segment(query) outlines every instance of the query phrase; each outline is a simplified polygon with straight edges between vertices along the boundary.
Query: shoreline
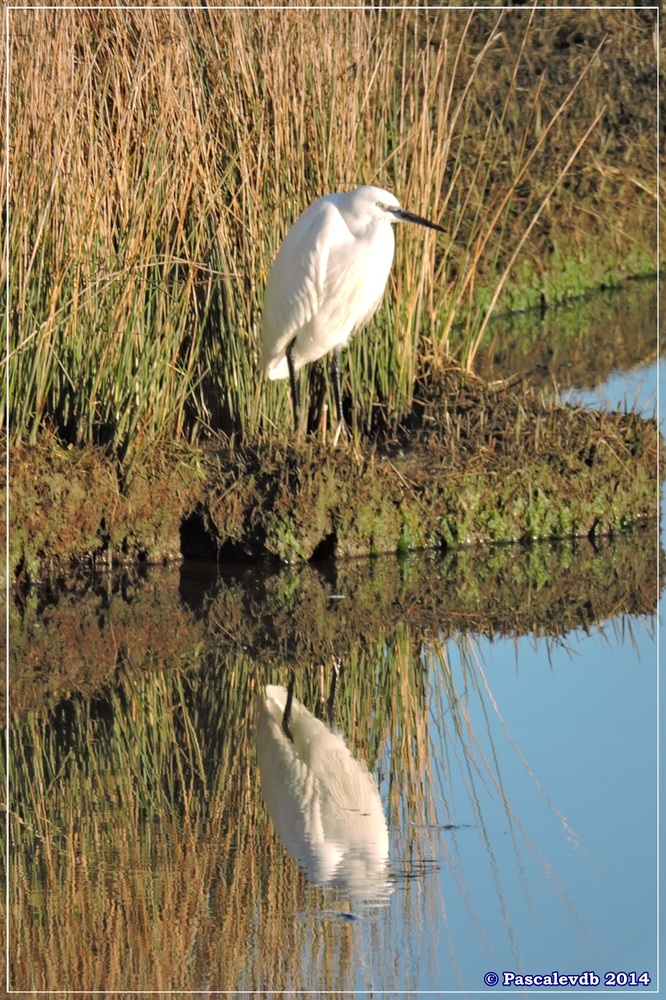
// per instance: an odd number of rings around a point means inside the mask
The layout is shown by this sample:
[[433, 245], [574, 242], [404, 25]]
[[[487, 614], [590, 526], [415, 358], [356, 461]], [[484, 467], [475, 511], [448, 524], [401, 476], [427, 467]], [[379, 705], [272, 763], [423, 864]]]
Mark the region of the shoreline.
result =
[[177, 445], [154, 450], [121, 491], [115, 462], [99, 448], [62, 448], [53, 440], [37, 447], [13, 446], [10, 450], [10, 576], [20, 589], [88, 567], [178, 563], [185, 558], [240, 561], [305, 562], [329, 555], [340, 558], [424, 549], [447, 549], [474, 544], [614, 534], [637, 522], [657, 516], [660, 484], [666, 469], [664, 443], [655, 421], [630, 413], [592, 411], [546, 401], [520, 381], [492, 383], [452, 370], [438, 373], [420, 387], [409, 422], [397, 439], [330, 450], [313, 435], [301, 441], [193, 449]]

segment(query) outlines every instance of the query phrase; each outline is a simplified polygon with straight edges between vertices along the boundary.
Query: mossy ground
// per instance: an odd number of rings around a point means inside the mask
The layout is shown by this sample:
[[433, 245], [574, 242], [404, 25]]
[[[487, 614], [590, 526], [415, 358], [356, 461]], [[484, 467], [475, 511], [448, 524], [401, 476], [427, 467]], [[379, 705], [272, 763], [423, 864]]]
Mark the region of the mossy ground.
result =
[[101, 450], [63, 450], [55, 444], [12, 448], [10, 471], [10, 572], [23, 583], [65, 573], [75, 565], [169, 562], [184, 555], [210, 555], [225, 559], [274, 557], [287, 563], [319, 555], [349, 556], [486, 542], [615, 533], [638, 520], [656, 516], [664, 447], [655, 422], [631, 413], [597, 412], [545, 402], [524, 384], [490, 384], [453, 370], [436, 374], [421, 385], [410, 419], [397, 437], [360, 446], [349, 443], [334, 449], [312, 436], [292, 443], [192, 451], [180, 447], [155, 452], [121, 493], [114, 464]]

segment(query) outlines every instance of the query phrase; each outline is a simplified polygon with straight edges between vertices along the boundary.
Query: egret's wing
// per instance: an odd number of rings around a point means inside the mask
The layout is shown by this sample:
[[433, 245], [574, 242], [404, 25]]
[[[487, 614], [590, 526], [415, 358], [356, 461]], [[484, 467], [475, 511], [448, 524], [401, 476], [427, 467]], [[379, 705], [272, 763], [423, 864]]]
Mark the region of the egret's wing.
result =
[[[270, 271], [264, 297], [262, 328], [262, 369], [273, 377], [287, 377], [285, 352], [290, 342], [312, 323], [320, 307], [330, 251], [348, 231], [337, 209], [324, 198], [312, 205], [294, 225], [283, 241]], [[284, 363], [284, 375], [277, 375], [277, 369]]]
[[390, 256], [386, 259], [386, 248], [373, 245], [372, 241], [352, 236], [331, 246], [328, 253], [325, 269], [321, 275], [321, 298], [322, 306], [318, 318], [323, 330], [331, 330], [333, 342], [328, 349], [346, 341], [353, 331], [365, 325], [374, 314], [382, 298], [393, 254], [393, 236], [389, 228], [387, 243], [390, 248]]

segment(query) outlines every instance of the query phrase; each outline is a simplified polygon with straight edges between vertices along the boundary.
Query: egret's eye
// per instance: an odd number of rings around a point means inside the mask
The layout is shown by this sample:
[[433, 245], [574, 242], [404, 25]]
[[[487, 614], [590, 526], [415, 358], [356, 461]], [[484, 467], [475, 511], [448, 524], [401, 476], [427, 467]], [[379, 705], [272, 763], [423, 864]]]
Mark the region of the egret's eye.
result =
[[377, 201], [375, 205], [383, 211], [387, 211], [387, 206], [383, 203], [379, 201]]

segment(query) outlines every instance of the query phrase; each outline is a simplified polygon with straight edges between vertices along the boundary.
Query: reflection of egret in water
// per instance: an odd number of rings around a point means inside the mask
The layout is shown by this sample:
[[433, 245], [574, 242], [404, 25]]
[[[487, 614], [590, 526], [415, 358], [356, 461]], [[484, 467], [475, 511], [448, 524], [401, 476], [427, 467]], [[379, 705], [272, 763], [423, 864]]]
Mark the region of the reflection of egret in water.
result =
[[296, 859], [310, 880], [321, 885], [327, 883], [344, 887], [355, 899], [376, 902], [385, 901], [390, 891], [387, 875], [388, 849], [388, 830], [377, 785], [364, 763], [355, 758], [339, 733], [333, 731], [304, 707], [293, 695], [294, 681], [293, 676], [289, 687], [270, 685], [259, 695], [258, 758], [263, 797], [279, 837], [290, 855]]

